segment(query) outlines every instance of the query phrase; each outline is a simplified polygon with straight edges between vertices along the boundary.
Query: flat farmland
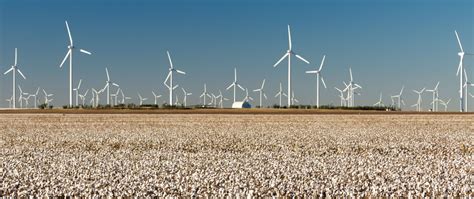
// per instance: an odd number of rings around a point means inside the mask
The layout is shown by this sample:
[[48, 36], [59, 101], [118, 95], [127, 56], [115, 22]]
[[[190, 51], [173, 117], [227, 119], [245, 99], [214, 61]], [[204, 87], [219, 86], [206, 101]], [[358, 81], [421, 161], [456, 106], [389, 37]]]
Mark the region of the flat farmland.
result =
[[0, 114], [0, 126], [1, 196], [161, 196], [189, 197], [228, 196], [238, 197], [305, 196], [321, 197], [352, 196], [441, 196], [474, 197], [474, 116], [458, 114], [366, 114], [362, 115], [352, 114], [168, 114], [7, 114]]

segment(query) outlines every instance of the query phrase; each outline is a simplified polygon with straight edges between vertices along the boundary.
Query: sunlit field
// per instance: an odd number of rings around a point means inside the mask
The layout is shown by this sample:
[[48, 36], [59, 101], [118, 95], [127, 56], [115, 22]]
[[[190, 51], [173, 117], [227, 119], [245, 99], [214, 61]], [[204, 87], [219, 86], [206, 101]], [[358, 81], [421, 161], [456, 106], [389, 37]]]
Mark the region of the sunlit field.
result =
[[184, 197], [229, 196], [238, 197], [303, 196], [459, 196], [474, 196], [474, 117], [467, 115], [293, 115], [168, 114], [155, 115], [134, 114], [0, 114], [1, 196], [171, 196]]

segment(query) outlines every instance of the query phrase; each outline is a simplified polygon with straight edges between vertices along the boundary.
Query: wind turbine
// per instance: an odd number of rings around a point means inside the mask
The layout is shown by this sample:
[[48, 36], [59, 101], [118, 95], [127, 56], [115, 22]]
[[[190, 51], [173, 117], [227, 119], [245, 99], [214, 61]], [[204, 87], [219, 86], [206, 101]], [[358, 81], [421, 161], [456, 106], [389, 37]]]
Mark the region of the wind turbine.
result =
[[468, 99], [467, 94], [470, 94], [469, 91], [468, 87], [470, 86], [473, 87], [474, 85], [474, 84], [469, 81], [465, 68], [464, 71], [464, 76], [465, 80], [463, 85], [464, 93], [466, 94], [465, 101], [465, 108], [464, 108], [467, 113], [469, 111], [468, 106]]
[[339, 90], [340, 96], [339, 94], [340, 100], [340, 104], [341, 108], [343, 106], [347, 106], [347, 101], [345, 97], [344, 99], [344, 91], [343, 91], [340, 89], [336, 87], [334, 87], [338, 92]]
[[446, 102], [440, 99], [439, 102], [440, 100], [441, 105], [445, 106], [444, 107], [444, 111], [446, 112], [447, 111], [447, 107], [449, 103], [451, 100], [451, 98], [449, 98]]
[[349, 107], [353, 107], [354, 105], [354, 90], [358, 89], [358, 88], [362, 89], [362, 87], [356, 83], [354, 82], [352, 72], [351, 67], [349, 68], [350, 76], [350, 80], [349, 84], [347, 84], [345, 89], [343, 90], [344, 92], [346, 91], [348, 92], [347, 97], [347, 104]]
[[[170, 65], [169, 71], [167, 76], [164, 82], [164, 84], [169, 90], [169, 104], [170, 106], [173, 105], [173, 90], [177, 88], [179, 86], [177, 85], [173, 87], [173, 72], [176, 72], [183, 75], [187, 74], [185, 72], [174, 68], [173, 65], [169, 51], [167, 51], [167, 53]], [[167, 84], [167, 82], [169, 79], [169, 84]]]
[[36, 92], [34, 93], [36, 94], [30, 94], [28, 97], [28, 98], [33, 97], [34, 97], [34, 108], [37, 108], [37, 96], [39, 92], [40, 88], [38, 87]]
[[224, 97], [223, 96], [221, 90], [219, 90], [219, 95], [217, 97], [221, 100], [219, 102], [220, 108], [223, 108], [223, 101], [226, 100], [224, 101], [230, 100]]
[[464, 97], [466, 97], [466, 93], [463, 92], [463, 83], [464, 85], [463, 79], [463, 75], [461, 74], [464, 70], [463, 62], [464, 56], [465, 55], [474, 55], [474, 54], [469, 53], [465, 53], [462, 46], [459, 36], [456, 30], [455, 29], [455, 33], [460, 50], [460, 52], [458, 52], [458, 56], [460, 57], [460, 60], [456, 75], [459, 76], [460, 80], [460, 86], [459, 90], [460, 98], [460, 112], [468, 111], [463, 109], [465, 108], [463, 105], [464, 101]]
[[422, 100], [422, 96], [421, 96], [422, 94], [425, 90], [425, 88], [421, 89], [420, 91], [414, 90], [412, 91], [418, 94], [418, 96], [417, 103], [413, 105], [417, 106], [416, 107], [417, 111], [421, 111], [422, 104], [421, 106]]
[[432, 111], [438, 111], [438, 87], [440, 82], [437, 82], [436, 87], [435, 85], [434, 89], [428, 90], [426, 90], [426, 92], [430, 92], [433, 93], [433, 99], [431, 105], [432, 103]]
[[18, 100], [20, 103], [20, 108], [23, 108], [23, 100], [25, 100], [25, 105], [27, 109], [28, 103], [28, 99], [24, 97], [24, 95], [27, 96], [29, 95], [29, 93], [23, 92], [19, 84], [18, 87], [18, 88], [20, 92], [19, 100]]
[[9, 102], [9, 108], [12, 108], [12, 101], [14, 101], [13, 96], [8, 99], [5, 100]]
[[236, 87], [239, 87], [242, 91], [246, 91], [245, 90], [238, 82], [237, 79], [237, 75], [236, 68], [234, 68], [234, 81], [225, 89], [228, 90], [233, 87], [233, 103], [237, 102], [236, 101]]
[[308, 74], [316, 74], [317, 78], [316, 91], [316, 105], [318, 109], [320, 107], [319, 102], [320, 91], [319, 90], [319, 84], [320, 78], [323, 85], [326, 89], [327, 88], [323, 77], [322, 76], [321, 72], [325, 59], [325, 55], [324, 55], [319, 68], [318, 70], [308, 71], [305, 72]]
[[72, 91], [75, 91], [76, 99], [76, 106], [78, 106], [79, 105], [78, 100], [78, 94], [82, 81], [82, 79], [80, 79], [80, 80], [77, 87], [72, 89], [74, 90]]
[[152, 93], [154, 97], [154, 104], [157, 105], [157, 102], [158, 98], [162, 97], [160, 96], [162, 95], [156, 95], [156, 94], [153, 90]]
[[248, 91], [248, 90], [249, 89], [245, 88], [246, 95], [244, 99], [241, 101], [245, 101], [249, 102], [250, 100], [253, 101], [254, 99], [253, 98], [249, 96]]
[[87, 95], [89, 91], [89, 90], [88, 88], [84, 94], [79, 94], [79, 98], [80, 98], [82, 102], [82, 106], [84, 107], [85, 103], [85, 98]]
[[300, 102], [295, 98], [294, 91], [292, 91], [292, 95], [291, 98], [292, 104], [295, 104]]
[[110, 105], [110, 85], [112, 85], [118, 87], [120, 86], [114, 82], [113, 83], [110, 79], [109, 73], [107, 67], [105, 69], [107, 77], [107, 79], [106, 84], [102, 90], [103, 92], [106, 88], [107, 90], [107, 105]]
[[[69, 38], [70, 44], [68, 45], [68, 49], [69, 49], [66, 55], [62, 61], [60, 65], [60, 67], [61, 69], [67, 58], [68, 59], [69, 57], [69, 106], [72, 107], [73, 105], [73, 61], [72, 63], [73, 57], [73, 53], [76, 48], [73, 43], [73, 41], [70, 29], [67, 21], [65, 21], [66, 26]], [[91, 55], [92, 53], [88, 51], [83, 49], [79, 49], [80, 52], [86, 54]]]
[[116, 106], [117, 106], [117, 98], [121, 89], [119, 87], [116, 92], [117, 93], [111, 94], [111, 99], [113, 104], [111, 105]]
[[185, 108], [187, 105], [187, 96], [189, 96], [193, 94], [191, 93], [187, 93], [183, 87], [182, 89], [182, 90], [184, 94], [183, 101]]
[[404, 90], [404, 86], [402, 86], [402, 88], [399, 94], [397, 95], [395, 95], [391, 96], [392, 99], [395, 98], [397, 99], [398, 103], [397, 102], [398, 108], [400, 111], [401, 109], [401, 104], [404, 104], [405, 106], [405, 103], [401, 96], [402, 96]]
[[16, 72], [17, 72], [24, 78], [22, 79], [26, 79], [26, 78], [18, 67], [18, 57], [17, 48], [15, 48], [15, 56], [14, 65], [12, 65], [10, 69], [5, 72], [4, 75], [9, 74], [7, 73], [12, 72], [13, 79], [12, 80], [12, 86], [13, 100], [14, 98], [12, 105], [13, 103], [13, 109], [17, 108], [16, 107]]
[[208, 105], [206, 103], [206, 97], [212, 98], [211, 97], [208, 93], [207, 91], [207, 87], [205, 83], [204, 85], [204, 89], [203, 92], [200, 96], [200, 98], [203, 98], [203, 106], [204, 106]]
[[274, 98], [279, 97], [279, 108], [283, 107], [282, 106], [282, 95], [286, 97], [288, 96], [284, 93], [283, 93], [282, 89], [282, 85], [280, 81], [279, 89], [278, 93], [274, 96], [276, 97]]
[[143, 98], [139, 93], [137, 93], [139, 98], [139, 105], [142, 106], [143, 102], [147, 100], [147, 98]]
[[44, 104], [49, 105], [49, 104], [53, 99], [48, 98], [51, 97], [55, 94], [48, 94], [43, 88], [42, 90], [44, 94]]
[[379, 98], [378, 102], [373, 105], [374, 106], [382, 107], [386, 105], [383, 104], [382, 98], [382, 94], [381, 92]]
[[131, 99], [131, 98], [124, 95], [123, 90], [124, 89], [120, 89], [120, 91], [122, 98], [121, 103], [125, 105], [126, 101], [127, 100]]
[[288, 100], [288, 106], [291, 106], [291, 97], [290, 99], [291, 91], [291, 55], [294, 55], [299, 59], [307, 63], [307, 64], [311, 63], [299, 55], [295, 53], [292, 49], [291, 33], [290, 26], [289, 24], [288, 26], [288, 41], [289, 47], [286, 53], [275, 63], [273, 67], [275, 67], [286, 58], [288, 58]]
[[264, 98], [267, 99], [267, 97], [263, 89], [265, 84], [265, 79], [264, 79], [260, 88], [253, 90], [255, 92], [259, 92], [259, 107], [262, 108], [262, 94]]

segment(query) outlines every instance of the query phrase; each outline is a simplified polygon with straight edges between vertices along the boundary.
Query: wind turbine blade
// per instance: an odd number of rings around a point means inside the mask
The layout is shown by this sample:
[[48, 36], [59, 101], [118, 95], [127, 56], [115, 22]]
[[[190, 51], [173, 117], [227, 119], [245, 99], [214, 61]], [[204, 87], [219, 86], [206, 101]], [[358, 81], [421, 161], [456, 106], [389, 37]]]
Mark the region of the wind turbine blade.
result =
[[263, 89], [265, 84], [266, 79], [264, 79], [261, 86], [261, 89]]
[[156, 93], [155, 95], [154, 91], [152, 91], [153, 96], [156, 98]]
[[80, 52], [90, 55], [92, 54], [92, 53], [83, 49], [80, 49]]
[[226, 90], [229, 90], [233, 85], [234, 87], [234, 83], [231, 84], [231, 85], [226, 88]]
[[253, 92], [257, 92], [261, 90], [260, 89], [257, 89], [253, 90]]
[[17, 65], [17, 57], [18, 59], [17, 52], [17, 48], [15, 48], [15, 63], [14, 61], [15, 65], [16, 67]]
[[319, 67], [318, 71], [321, 71], [324, 63], [325, 61], [325, 55], [324, 55], [320, 65], [320, 69]]
[[175, 85], [172, 89], [172, 90], [176, 89], [179, 85]]
[[70, 29], [67, 21], [65, 21], [65, 22], [67, 29], [68, 34], [70, 42], [70, 45], [73, 46], [73, 39], [72, 38]]
[[296, 57], [305, 62], [308, 64], [309, 64], [311, 63], [299, 55], [297, 54], [295, 54]]
[[362, 87], [360, 85], [356, 84], [354, 84], [355, 86], [362, 89]]
[[353, 79], [351, 67], [349, 69], [350, 73], [350, 77], [352, 83]]
[[82, 80], [81, 78], [78, 84], [77, 89], [79, 89], [81, 85], [82, 81]]
[[236, 68], [234, 68], [234, 82], [237, 82], [237, 75]]
[[246, 90], [239, 84], [235, 84], [243, 91]]
[[120, 87], [118, 84], [114, 83], [111, 84], [115, 86], [117, 87]]
[[440, 82], [437, 82], [436, 86], [435, 86], [434, 90], [437, 90]]
[[325, 83], [324, 79], [321, 75], [321, 80], [323, 84], [323, 85], [326, 89], [327, 87]]
[[109, 73], [107, 67], [105, 68], [107, 77], [107, 81], [110, 81], [110, 78]]
[[460, 48], [461, 52], [464, 52], [460, 39], [456, 30], [455, 29], [455, 34]]
[[311, 71], [307, 71], [304, 73], [310, 74], [314, 74], [319, 72], [315, 70]]
[[275, 67], [289, 55], [289, 53], [286, 53], [272, 66]]
[[265, 93], [263, 93], [264, 98], [267, 99], [267, 97]]
[[167, 51], [167, 55], [169, 60], [170, 66], [170, 68], [173, 68], [173, 64], [171, 59], [169, 51]]
[[62, 61], [60, 65], [60, 67], [61, 69], [66, 60], [70, 55], [71, 54], [71, 50], [70, 49]]
[[291, 52], [292, 46], [291, 34], [290, 25], [288, 25], [288, 26], [288, 35], [289, 49]]
[[285, 97], [288, 97], [286, 93], [283, 93], [284, 98]]
[[26, 78], [21, 71], [22, 70], [17, 69], [18, 73], [24, 78], [22, 79], [26, 79]]
[[5, 72], [4, 71], [4, 75], [5, 75], [12, 71], [14, 68], [13, 67], [11, 68]]
[[186, 74], [184, 71], [176, 70], [176, 72], [184, 75]]
[[280, 92], [278, 93], [274, 96], [275, 98], [279, 96], [281, 93]]
[[173, 71], [169, 71], [169, 72], [164, 82], [166, 83], [170, 77], [172, 72]]

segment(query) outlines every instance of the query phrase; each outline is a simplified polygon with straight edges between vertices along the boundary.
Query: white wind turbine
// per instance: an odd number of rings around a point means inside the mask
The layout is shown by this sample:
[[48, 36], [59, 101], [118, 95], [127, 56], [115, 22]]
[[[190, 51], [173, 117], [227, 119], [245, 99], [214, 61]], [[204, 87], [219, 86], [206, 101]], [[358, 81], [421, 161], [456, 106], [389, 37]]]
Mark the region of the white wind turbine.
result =
[[211, 105], [215, 108], [217, 108], [217, 104], [218, 94], [217, 96], [212, 93], [211, 94], [212, 98], [211, 99], [210, 105]]
[[25, 97], [23, 96], [28, 96], [29, 94], [30, 93], [23, 92], [19, 84], [18, 86], [18, 90], [19, 88], [20, 93], [18, 101], [20, 102], [20, 108], [23, 108], [23, 100], [25, 100], [25, 108], [27, 108], [28, 104], [28, 99]]
[[404, 86], [402, 86], [402, 88], [399, 94], [398, 95], [394, 95], [390, 97], [393, 99], [395, 99], [393, 98], [397, 99], [397, 103], [398, 101], [397, 105], [399, 110], [401, 110], [401, 104], [405, 105], [405, 103], [402, 97], [403, 92], [404, 90]]
[[[382, 99], [382, 94], [381, 92], [379, 98], [378, 102], [377, 102], [372, 106], [376, 106], [381, 107], [385, 106]], [[342, 95], [342, 92], [341, 93]]]
[[[468, 111], [463, 108], [465, 108], [463, 104], [464, 102], [464, 98], [465, 98], [467, 94], [463, 92], [463, 86], [464, 82], [463, 79], [463, 75], [461, 74], [464, 70], [463, 62], [464, 56], [465, 55], [474, 55], [474, 54], [469, 53], [465, 53], [462, 46], [459, 36], [456, 30], [455, 29], [455, 34], [457, 39], [460, 50], [460, 51], [458, 54], [459, 58], [460, 56], [460, 61], [458, 67], [456, 75], [459, 76], [460, 80], [459, 95], [460, 93], [460, 112]], [[433, 105], [434, 107], [434, 104]]]
[[259, 107], [262, 108], [262, 94], [264, 98], [267, 99], [267, 97], [263, 89], [264, 89], [265, 81], [265, 79], [264, 79], [260, 88], [253, 90], [255, 92], [259, 92]]
[[117, 100], [119, 93], [121, 89], [119, 87], [116, 92], [116, 93], [111, 94], [111, 99], [113, 104], [111, 105], [113, 106], [117, 106], [118, 104], [117, 105]]
[[203, 98], [203, 106], [204, 106], [208, 105], [206, 103], [206, 97], [207, 97], [211, 98], [212, 101], [212, 98], [207, 91], [207, 86], [208, 85], [204, 84], [204, 88], [203, 92], [200, 96], [200, 98]]
[[8, 99], [5, 100], [9, 103], [9, 108], [12, 108], [12, 101], [14, 101], [13, 96]]
[[299, 101], [295, 98], [294, 91], [292, 91], [292, 93], [291, 100], [293, 105], [297, 103], [299, 103]]
[[431, 105], [432, 103], [432, 111], [438, 111], [438, 102], [439, 98], [438, 91], [438, 87], [440, 82], [437, 82], [436, 86], [432, 89], [428, 90], [426, 90], [426, 92], [430, 92], [433, 93], [433, 99]]
[[448, 105], [451, 100], [451, 98], [449, 98], [446, 102], [440, 99], [439, 102], [442, 103], [440, 104], [444, 106], [444, 110], [446, 113]]
[[225, 89], [228, 90], [233, 87], [233, 103], [237, 102], [236, 101], [236, 87], [239, 87], [242, 91], [246, 91], [245, 90], [238, 82], [237, 79], [237, 75], [236, 68], [234, 68], [234, 81]]
[[76, 99], [76, 106], [80, 105], [79, 104], [78, 99], [79, 93], [78, 95], [79, 91], [82, 81], [82, 79], [80, 79], [80, 80], [77, 87], [72, 89], [74, 90], [72, 91], [75, 91]]
[[345, 97], [344, 96], [344, 91], [343, 91], [340, 89], [336, 87], [334, 87], [338, 92], [339, 90], [340, 96], [339, 94], [340, 100], [340, 105], [341, 107], [346, 106], [347, 106], [347, 101]]
[[352, 72], [351, 67], [349, 68], [350, 76], [350, 80], [349, 84], [347, 84], [345, 89], [343, 90], [344, 92], [347, 91], [347, 104], [349, 107], [353, 107], [354, 105], [354, 91], [359, 88], [362, 89], [362, 87], [356, 83], [354, 82]]
[[112, 81], [110, 79], [109, 73], [107, 67], [105, 68], [106, 72], [107, 80], [106, 79], [106, 84], [102, 90], [103, 92], [106, 88], [107, 90], [107, 105], [110, 105], [110, 86], [112, 85], [118, 87], [119, 87], [119, 85]]
[[[174, 68], [172, 60], [169, 52], [167, 50], [167, 53], [170, 65], [168, 74], [164, 82], [164, 84], [169, 90], [169, 105], [173, 105], [173, 90], [177, 88], [179, 86], [177, 85], [173, 87], [173, 72], [177, 72], [177, 73], [185, 75], [186, 74], [185, 72]], [[169, 84], [167, 84], [167, 82], [169, 79]]]
[[88, 88], [84, 94], [79, 94], [79, 98], [80, 98], [82, 102], [82, 106], [84, 107], [85, 103], [85, 99], [89, 91], [89, 90]]
[[320, 78], [323, 85], [326, 89], [327, 88], [323, 77], [322, 76], [321, 72], [325, 59], [325, 55], [324, 55], [319, 68], [318, 70], [308, 71], [305, 72], [308, 74], [316, 74], [317, 78], [316, 91], [316, 105], [318, 109], [320, 107], [319, 102], [320, 91], [319, 90], [319, 84]]
[[425, 90], [425, 88], [421, 89], [420, 91], [414, 90], [412, 91], [418, 94], [417, 103], [412, 106], [416, 106], [417, 111], [421, 111], [422, 110], [421, 106], [422, 108], [422, 96], [421, 96], [422, 94]]
[[283, 94], [282, 88], [282, 84], [280, 83], [279, 87], [279, 91], [278, 92], [275, 96], [276, 97], [274, 98], [279, 97], [279, 108], [283, 107], [282, 106], [282, 96], [288, 97], [287, 96], [284, 92]]
[[185, 108], [187, 105], [187, 96], [189, 96], [193, 94], [191, 93], [187, 93], [183, 87], [182, 89], [184, 97], [183, 96], [183, 101]]
[[11, 108], [15, 109], [16, 107], [16, 72], [18, 72], [25, 80], [26, 78], [18, 67], [18, 57], [17, 48], [15, 48], [15, 56], [14, 65], [12, 65], [10, 69], [5, 72], [4, 75], [9, 74], [7, 73], [12, 72], [13, 77], [12, 81], [12, 95], [14, 100], [13, 101], [13, 107]]
[[44, 105], [45, 103], [48, 107], [49, 103], [54, 99], [49, 98], [51, 97], [55, 94], [48, 94], [43, 88], [42, 90], [44, 94]]
[[[69, 57], [69, 106], [72, 107], [73, 105], [73, 66], [72, 62], [73, 58], [73, 53], [76, 48], [73, 43], [73, 41], [70, 29], [67, 21], [65, 21], [66, 26], [69, 38], [70, 44], [68, 45], [68, 49], [69, 49], [66, 55], [60, 65], [60, 67], [61, 69], [67, 58], [68, 59]], [[83, 49], [79, 49], [79, 51], [85, 54], [91, 55], [91, 52], [88, 51]]]
[[247, 102], [255, 100], [251, 97], [250, 97], [248, 93], [248, 89], [246, 87], [245, 89], [246, 95], [244, 99], [241, 101], [247, 101]]
[[290, 26], [289, 24], [288, 26], [288, 37], [289, 47], [286, 53], [275, 63], [273, 67], [275, 67], [286, 58], [288, 58], [288, 100], [288, 106], [291, 106], [291, 97], [290, 99], [291, 91], [291, 55], [294, 55], [299, 59], [307, 63], [307, 64], [311, 63], [299, 55], [295, 53], [292, 49], [291, 33]]
[[34, 93], [36, 94], [30, 94], [28, 97], [28, 98], [33, 97], [34, 97], [34, 108], [37, 108], [37, 96], [39, 92], [40, 88], [38, 87], [36, 92]]
[[221, 90], [219, 90], [219, 95], [217, 96], [220, 100], [219, 99], [219, 104], [220, 108], [223, 108], [223, 101], [226, 100], [224, 101], [230, 100], [224, 97], [223, 96]]
[[131, 98], [132, 97], [128, 97], [124, 95], [123, 90], [124, 89], [120, 89], [120, 91], [122, 98], [121, 103], [125, 105], [126, 104], [126, 100], [130, 100]]
[[158, 99], [162, 96], [160, 95], [156, 95], [156, 94], [153, 90], [152, 93], [154, 97], [154, 104], [157, 105], [158, 103], [157, 104]]
[[463, 86], [464, 92], [466, 96], [464, 101], [465, 108], [464, 108], [467, 113], [469, 111], [468, 106], [468, 99], [467, 94], [470, 94], [469, 91], [468, 87], [470, 86], [473, 87], [474, 85], [474, 84], [469, 81], [465, 68], [464, 71], [464, 76], [465, 80]]
[[144, 101], [145, 101], [149, 98], [144, 98], [139, 94], [141, 93], [137, 93], [139, 98], [139, 105], [142, 106]]

